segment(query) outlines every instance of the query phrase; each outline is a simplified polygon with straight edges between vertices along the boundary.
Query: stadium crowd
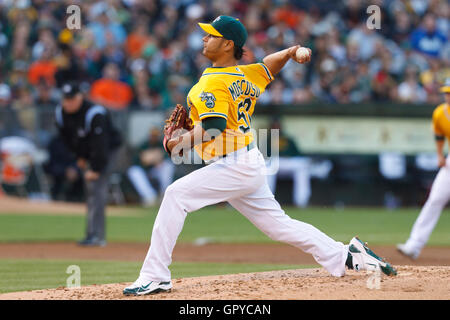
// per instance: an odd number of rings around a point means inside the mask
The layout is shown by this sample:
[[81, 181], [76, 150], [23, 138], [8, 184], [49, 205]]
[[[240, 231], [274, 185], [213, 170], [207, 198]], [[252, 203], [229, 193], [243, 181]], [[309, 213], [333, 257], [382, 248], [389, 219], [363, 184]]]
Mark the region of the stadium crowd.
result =
[[[322, 103], [334, 105], [374, 101], [382, 103], [387, 101], [436, 105], [443, 101], [438, 89], [450, 74], [449, 16], [450, 8], [447, 0], [227, 0], [57, 0], [0, 0], [0, 141], [11, 139], [16, 149], [19, 140], [47, 149], [50, 158], [43, 169], [52, 179], [50, 192], [53, 199], [77, 200], [84, 196], [73, 191], [80, 191], [81, 175], [75, 160], [52, 133], [54, 108], [61, 101], [61, 84], [71, 81], [77, 82], [90, 99], [111, 109], [126, 111], [115, 113], [121, 117], [131, 115], [126, 110], [168, 111], [176, 103], [185, 104], [186, 95], [210, 61], [201, 55], [204, 33], [196, 23], [212, 21], [219, 15], [232, 15], [242, 20], [249, 33], [242, 64], [260, 61], [265, 55], [295, 44], [311, 47], [313, 53], [312, 62], [304, 66], [290, 62], [259, 99], [259, 104], [295, 104]], [[127, 174], [145, 204], [153, 203], [156, 195], [170, 182], [158, 179], [158, 172], [147, 171], [160, 166], [169, 178], [166, 168], [160, 142], [155, 144], [152, 137], [127, 156], [135, 159]], [[367, 12], [369, 5], [377, 5], [380, 10], [380, 29], [369, 29], [366, 24], [374, 11]], [[75, 11], [66, 11], [73, 4], [81, 9], [79, 29], [69, 30], [66, 23]], [[1, 180], [5, 182], [6, 155], [1, 144]], [[144, 169], [149, 173], [147, 182], [142, 173]], [[11, 171], [14, 182], [17, 172]]]
[[[0, 106], [11, 104], [14, 109], [30, 106], [56, 104], [60, 94], [58, 87], [63, 81], [78, 80], [92, 99], [114, 109], [164, 110], [176, 103], [184, 103], [186, 94], [208, 63], [201, 53], [203, 32], [196, 24], [200, 21], [211, 21], [220, 14], [236, 16], [248, 27], [249, 35], [242, 64], [259, 61], [267, 54], [297, 43], [313, 49], [313, 61], [307, 65], [294, 64], [284, 69], [281, 75], [260, 99], [260, 103], [286, 104], [318, 101], [328, 103], [359, 103], [367, 101], [392, 101], [436, 104], [440, 102], [438, 88], [446, 77], [450, 76], [449, 5], [446, 0], [347, 0], [342, 2], [322, 0], [309, 1], [289, 0], [206, 1], [198, 0], [106, 0], [100, 1], [0, 0]], [[81, 28], [77, 30], [66, 29], [67, 7], [73, 3], [81, 7]], [[380, 29], [368, 30], [366, 23], [370, 14], [365, 10], [374, 3], [381, 9]]]

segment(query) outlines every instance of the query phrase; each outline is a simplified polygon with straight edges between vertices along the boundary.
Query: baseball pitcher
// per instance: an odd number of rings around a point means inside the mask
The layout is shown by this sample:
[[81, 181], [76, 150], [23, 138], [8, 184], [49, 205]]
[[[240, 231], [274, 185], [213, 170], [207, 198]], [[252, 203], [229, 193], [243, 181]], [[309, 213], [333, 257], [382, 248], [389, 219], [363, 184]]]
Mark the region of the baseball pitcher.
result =
[[[172, 131], [166, 127], [165, 149], [174, 156], [192, 148], [209, 164], [172, 183], [166, 191], [153, 227], [150, 247], [137, 280], [122, 291], [126, 295], [144, 295], [170, 290], [172, 286], [170, 269], [172, 251], [188, 214], [206, 206], [226, 201], [272, 239], [290, 244], [312, 255], [316, 261], [334, 276], [344, 276], [346, 268], [380, 270], [389, 275], [397, 274], [395, 269], [376, 255], [355, 236], [347, 246], [332, 239], [311, 225], [290, 218], [281, 208], [268, 186], [265, 174], [265, 161], [254, 140], [251, 130], [251, 119], [257, 100], [288, 60], [292, 59], [299, 63], [310, 62], [311, 51], [298, 45], [266, 56], [261, 63], [238, 65], [238, 60], [243, 56], [243, 48], [248, 32], [239, 20], [228, 16], [219, 16], [210, 24], [200, 22], [200, 26], [205, 32], [203, 53], [213, 64], [204, 71], [197, 84], [193, 86], [187, 97], [190, 120], [193, 124], [193, 129], [181, 135], [166, 136]], [[177, 107], [169, 122], [182, 127], [182, 108]]]

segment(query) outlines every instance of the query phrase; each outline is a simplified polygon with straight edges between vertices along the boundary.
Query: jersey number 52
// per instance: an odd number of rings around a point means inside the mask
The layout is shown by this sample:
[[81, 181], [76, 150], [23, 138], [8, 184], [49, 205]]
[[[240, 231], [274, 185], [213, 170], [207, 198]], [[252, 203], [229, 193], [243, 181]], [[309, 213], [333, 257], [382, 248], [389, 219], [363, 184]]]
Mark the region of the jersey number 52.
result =
[[240, 125], [239, 128], [243, 133], [245, 133], [250, 129], [251, 117], [249, 114], [249, 110], [250, 110], [252, 104], [252, 100], [249, 98], [244, 99], [246, 100], [241, 101], [238, 105], [237, 111], [238, 115], [237, 119], [238, 123], [239, 123], [241, 119], [243, 119], [245, 123], [245, 125]]

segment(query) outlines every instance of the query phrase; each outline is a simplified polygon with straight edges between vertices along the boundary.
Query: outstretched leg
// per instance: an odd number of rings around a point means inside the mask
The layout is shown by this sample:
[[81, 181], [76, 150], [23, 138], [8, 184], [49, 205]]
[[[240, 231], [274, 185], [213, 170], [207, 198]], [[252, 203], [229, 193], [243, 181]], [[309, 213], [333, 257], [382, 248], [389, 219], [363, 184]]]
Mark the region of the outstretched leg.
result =
[[228, 202], [255, 225], [259, 229], [272, 239], [290, 244], [312, 255], [316, 261], [334, 276], [343, 276], [345, 273], [345, 263], [348, 256], [348, 246], [334, 240], [313, 226], [309, 224], [290, 218], [281, 208], [279, 204], [275, 199], [267, 184], [265, 183], [254, 192], [245, 196], [229, 200]]

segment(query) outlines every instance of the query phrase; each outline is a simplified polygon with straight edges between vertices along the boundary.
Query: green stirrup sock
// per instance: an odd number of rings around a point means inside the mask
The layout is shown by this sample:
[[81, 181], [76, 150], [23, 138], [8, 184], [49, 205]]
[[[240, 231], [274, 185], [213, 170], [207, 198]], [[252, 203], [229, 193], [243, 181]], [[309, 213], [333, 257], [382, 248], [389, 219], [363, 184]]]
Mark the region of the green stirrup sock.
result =
[[349, 252], [346, 260], [346, 264], [345, 262], [346, 266], [350, 269], [353, 269], [353, 259], [351, 254]]

